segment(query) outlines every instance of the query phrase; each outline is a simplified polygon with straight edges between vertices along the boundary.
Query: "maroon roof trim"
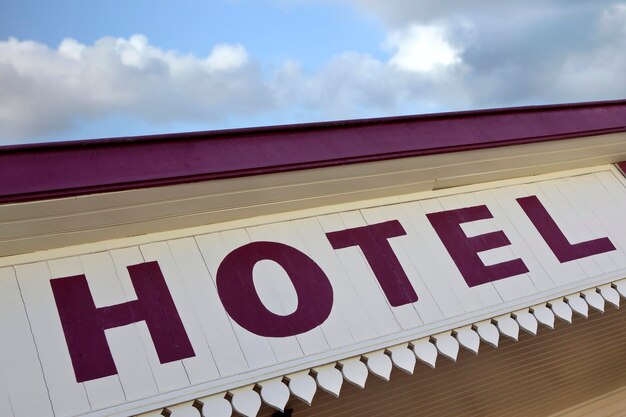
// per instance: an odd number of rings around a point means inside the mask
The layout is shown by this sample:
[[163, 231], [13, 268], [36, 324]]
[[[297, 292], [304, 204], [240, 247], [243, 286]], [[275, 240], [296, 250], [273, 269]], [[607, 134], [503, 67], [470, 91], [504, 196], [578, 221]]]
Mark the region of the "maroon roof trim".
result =
[[626, 176], [626, 161], [621, 161], [616, 164], [618, 168], [622, 175]]
[[479, 149], [626, 131], [626, 100], [512, 108], [360, 120], [203, 132], [0, 147], [0, 203], [27, 201], [191, 182], [341, 165], [423, 155]]

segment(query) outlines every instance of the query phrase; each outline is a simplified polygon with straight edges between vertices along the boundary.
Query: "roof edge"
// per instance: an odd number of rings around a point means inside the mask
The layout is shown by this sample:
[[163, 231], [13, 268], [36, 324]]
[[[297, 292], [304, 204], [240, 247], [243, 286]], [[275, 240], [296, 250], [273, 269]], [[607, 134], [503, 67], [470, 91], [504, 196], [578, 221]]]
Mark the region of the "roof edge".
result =
[[493, 108], [406, 115], [382, 117], [347, 119], [250, 127], [187, 132], [98, 138], [60, 141], [29, 143], [0, 146], [0, 153], [15, 151], [51, 149], [70, 147], [77, 147], [139, 142], [152, 142], [178, 140], [208, 139], [213, 137], [234, 136], [242, 136], [260, 133], [280, 133], [292, 131], [320, 130], [326, 129], [394, 123], [398, 122], [436, 120], [477, 116], [483, 116], [540, 111], [544, 111], [611, 106], [618, 105], [626, 105], [626, 99], [584, 102], [575, 102]]
[[0, 148], [0, 203], [13, 203], [133, 189], [328, 167], [401, 158], [468, 151], [613, 133], [626, 132], [626, 100], [519, 107], [384, 118], [329, 122], [176, 134], [14, 146]]

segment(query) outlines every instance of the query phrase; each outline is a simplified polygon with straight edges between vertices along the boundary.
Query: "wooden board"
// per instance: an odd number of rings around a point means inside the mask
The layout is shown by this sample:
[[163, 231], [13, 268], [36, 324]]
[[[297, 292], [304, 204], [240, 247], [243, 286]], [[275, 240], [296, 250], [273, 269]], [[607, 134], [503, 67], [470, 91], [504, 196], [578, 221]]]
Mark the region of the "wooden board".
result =
[[[67, 250], [64, 257], [36, 258], [0, 269], [0, 329], [3, 334], [0, 388], [0, 407], [10, 404], [13, 417], [44, 416], [98, 416], [130, 414], [134, 406], [189, 399], [381, 349], [494, 316], [626, 276], [626, 190], [623, 180], [610, 168], [598, 172], [562, 178], [530, 179], [524, 182], [448, 192], [446, 196], [422, 198], [354, 208], [254, 224], [169, 239], [152, 239], [148, 235], [138, 244], [120, 240], [116, 247], [95, 251], [79, 247]], [[133, 266], [157, 262], [175, 309], [172, 313], [160, 297], [161, 307], [179, 318], [194, 354], [164, 361], [146, 319], [140, 317], [103, 331], [117, 371], [110, 376], [78, 382], [66, 341], [66, 333], [50, 283], [53, 279], [84, 276], [97, 311], [106, 312], [108, 307], [137, 303], [138, 297], [132, 274]], [[462, 211], [486, 205], [491, 217], [460, 223], [458, 242], [487, 268], [520, 258], [529, 272], [474, 285], [429, 216], [434, 213]], [[570, 245], [607, 237], [616, 249], [562, 263], [516, 199], [535, 195]], [[393, 275], [406, 277], [418, 299], [395, 306], [384, 282]], [[349, 230], [367, 230], [373, 240], [335, 248], [326, 234]], [[470, 240], [483, 239], [501, 230], [511, 243], [472, 254]], [[332, 297], [324, 317], [316, 318], [323, 308], [299, 315], [309, 299], [322, 293], [329, 287]], [[405, 233], [383, 238], [372, 231], [375, 226], [392, 222], [399, 224]], [[248, 253], [227, 273], [222, 269], [224, 259], [246, 246]], [[263, 257], [265, 244], [289, 249], [290, 259]], [[279, 325], [254, 316], [252, 305], [265, 310], [273, 320], [288, 323], [281, 334], [273, 333]], [[226, 284], [237, 281], [240, 288], [253, 288], [253, 293], [243, 291], [234, 302], [224, 294]], [[391, 250], [375, 260], [365, 248], [367, 244]], [[296, 323], [315, 323], [304, 330], [293, 331]], [[299, 281], [296, 275], [301, 272], [314, 281]], [[245, 256], [260, 256], [251, 266]]]

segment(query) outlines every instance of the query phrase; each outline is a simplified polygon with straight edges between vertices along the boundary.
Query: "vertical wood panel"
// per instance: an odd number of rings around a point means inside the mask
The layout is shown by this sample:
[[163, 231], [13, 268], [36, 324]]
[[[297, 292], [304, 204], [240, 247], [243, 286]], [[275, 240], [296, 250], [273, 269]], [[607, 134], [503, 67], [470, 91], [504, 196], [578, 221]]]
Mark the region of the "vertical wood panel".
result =
[[[275, 337], [269, 337], [265, 339], [269, 341], [272, 351], [275, 357], [278, 362], [295, 359], [302, 357], [303, 353], [296, 337], [292, 336], [279, 338]], [[229, 252], [252, 241], [246, 229], [238, 229], [221, 233], [223, 239]], [[267, 287], [264, 290], [277, 296], [275, 292], [277, 288]], [[255, 335], [257, 339], [261, 339], [261, 337]], [[257, 282], [255, 282], [256, 287]]]
[[[335, 252], [355, 292], [363, 305], [367, 306], [366, 311], [367, 315], [378, 336], [391, 333], [401, 329], [392, 313], [385, 299], [384, 295], [358, 247], [352, 247], [336, 250]], [[345, 224], [343, 218], [338, 214], [317, 217], [325, 233], [361, 226], [363, 224]]]
[[[616, 180], [611, 173], [599, 172], [594, 175], [594, 180], [589, 180], [590, 184], [588, 189], [592, 191], [598, 197], [598, 201], [604, 202], [602, 207], [596, 207], [600, 212], [607, 213], [607, 217], [611, 220], [611, 224], [616, 223], [611, 229], [620, 228], [626, 231], [626, 224], [623, 220], [626, 209], [626, 195], [625, 186]], [[622, 247], [626, 248], [626, 234], [620, 233], [618, 236], [614, 235]], [[607, 192], [612, 198], [610, 202], [606, 202], [606, 198]]]
[[0, 367], [6, 395], [0, 401], [8, 401], [10, 405], [5, 404], [1, 410], [10, 410], [15, 417], [49, 417], [53, 415], [53, 411], [40, 362], [31, 330], [13, 268], [8, 267], [0, 269], [0, 333], [2, 337], [0, 344]]
[[[258, 226], [247, 229], [248, 233], [252, 240], [258, 241], [262, 241], [266, 240], [286, 244], [295, 248], [304, 253], [318, 263], [316, 254], [310, 252], [305, 246], [301, 240], [293, 223], [289, 222], [283, 223], [273, 223], [269, 225]], [[323, 323], [322, 325], [301, 334], [296, 337], [302, 350], [304, 355], [309, 355], [329, 350], [329, 345], [326, 339], [324, 329], [326, 327]], [[286, 298], [288, 295], [281, 292], [287, 288], [281, 285], [277, 285], [271, 290], [275, 291], [277, 297]]]
[[189, 296], [180, 276], [180, 273], [169, 248], [167, 242], [159, 242], [142, 246], [140, 248], [146, 262], [153, 261], [158, 262], [177, 310], [195, 354], [194, 357], [183, 359], [182, 362], [191, 384], [195, 384], [217, 379], [219, 374], [207, 341], [204, 335]]
[[243, 372], [248, 370], [248, 365], [232, 327], [230, 320], [219, 299], [215, 286], [198, 248], [194, 238], [186, 238], [168, 242], [178, 268], [180, 272], [180, 278], [186, 287], [190, 302], [196, 311], [196, 315], [202, 327], [204, 335], [207, 341], [220, 374], [223, 377]]
[[[166, 392], [178, 388], [184, 387], [189, 385], [189, 379], [181, 361], [177, 361], [161, 364], [153, 342], [145, 322], [139, 322], [139, 323], [129, 325], [136, 327], [143, 346], [144, 351], [149, 363], [159, 392]], [[143, 263], [144, 259], [138, 247], [115, 250], [110, 252], [114, 263], [119, 280], [127, 300], [133, 300], [137, 298], [127, 267], [133, 265]]]
[[[328, 240], [318, 218], [310, 218], [293, 221], [301, 238], [312, 252], [317, 254], [317, 260], [329, 279], [333, 288], [334, 298], [333, 308], [329, 317], [328, 325], [325, 331], [329, 344], [334, 347], [344, 346], [353, 340], [358, 341], [366, 340], [376, 336], [376, 332], [366, 311], [366, 307], [358, 296], [351, 279], [347, 275], [336, 254]], [[346, 329], [348, 333], [343, 333]]]
[[[569, 190], [568, 181], [561, 181], [557, 183], [552, 182], [553, 188], [558, 195], [558, 197], [563, 203], [568, 205], [572, 211], [580, 221], [579, 222], [582, 238], [585, 240], [590, 240], [608, 236], [604, 227], [595, 214], [590, 211], [587, 205], [581, 197], [585, 194], [589, 192], [584, 184], [579, 182], [579, 191], [573, 193]], [[617, 270], [616, 264], [613, 259], [615, 251], [594, 255], [593, 259], [599, 267], [601, 274]]]
[[[612, 233], [612, 241], [621, 246], [623, 253], [626, 253], [626, 222], [622, 221], [626, 207], [626, 193], [625, 186], [616, 179], [612, 173], [601, 173], [582, 177], [591, 195], [589, 197], [593, 207], [598, 213], [602, 213], [602, 217], [607, 219], [610, 224], [609, 228]], [[612, 198], [610, 202], [606, 202], [606, 198], [607, 192]], [[615, 233], [619, 230], [622, 233]]]
[[445, 210], [437, 200], [432, 199], [411, 203], [405, 207], [413, 213], [417, 230], [424, 240], [427, 252], [431, 262], [435, 262], [441, 272], [441, 278], [445, 280], [454, 293], [461, 306], [465, 312], [474, 311], [484, 307], [475, 291], [469, 288], [440, 239], [432, 227], [426, 216], [427, 213], [436, 212]]
[[[591, 240], [600, 237], [596, 234], [590, 232], [586, 224], [587, 219], [581, 218], [577, 212], [561, 194], [553, 181], [546, 181], [544, 182], [527, 185], [527, 189], [538, 189], [542, 196], [540, 198], [546, 208], [571, 244], [575, 244], [581, 242]], [[597, 261], [597, 256], [590, 256], [592, 257], [583, 258], [576, 260], [583, 270], [587, 277], [597, 276], [603, 273]], [[585, 192], [581, 188], [580, 192]]]
[[[112, 375], [107, 377], [101, 378], [83, 383], [92, 408], [97, 409], [125, 401], [125, 396], [118, 375]], [[84, 270], [78, 257], [71, 257], [47, 262], [52, 278], [59, 278], [80, 275], [84, 275]], [[107, 297], [103, 294], [98, 294], [99, 298], [95, 298], [96, 294], [90, 289], [95, 302]], [[96, 307], [102, 306], [96, 302]]]
[[0, 410], [2, 410], [3, 415], [6, 415], [10, 417], [14, 417], [15, 415], [12, 408], [11, 400], [9, 394], [8, 387], [5, 380], [5, 372], [2, 366], [0, 366]]
[[91, 410], [84, 384], [76, 382], [70, 357], [49, 281], [51, 277], [47, 262], [36, 263], [16, 266], [16, 272], [22, 295], [37, 347], [39, 356], [46, 378], [47, 386], [56, 417], [76, 415]]
[[[486, 283], [471, 288], [470, 292], [474, 294], [478, 299], [482, 307], [486, 306], [490, 306], [501, 303], [502, 299], [496, 290], [494, 283]], [[469, 193], [464, 195], [455, 195], [437, 199], [437, 202], [443, 210], [451, 210], [471, 207], [477, 205], [482, 205], [485, 203], [476, 204]], [[498, 259], [494, 257], [493, 250], [481, 253], [489, 263], [497, 263]], [[473, 232], [476, 228], [476, 222], [469, 222], [464, 224], [465, 231]], [[494, 219], [479, 221], [482, 222], [494, 223]], [[433, 201], [433, 207], [438, 206]]]
[[[526, 215], [515, 198], [519, 198], [538, 194], [536, 189], [527, 189], [522, 185], [507, 187], [493, 190], [493, 194], [498, 200], [504, 210], [508, 213], [510, 221], [517, 226], [528, 246], [540, 264], [557, 286], [567, 285], [577, 281], [586, 277], [579, 265], [575, 262], [560, 263], [538, 231]], [[542, 202], [541, 196], [538, 196]]]
[[[424, 234], [420, 229], [421, 225], [417, 219], [424, 213], [416, 212], [416, 208], [421, 208], [411, 203], [406, 204], [393, 205], [382, 208], [388, 215], [398, 219], [404, 227], [407, 234], [406, 239], [401, 241], [416, 270], [424, 280], [425, 285], [433, 297], [441, 313], [445, 317], [452, 317], [463, 313], [464, 310], [459, 301], [455, 292], [438, 264], [432, 260], [431, 253], [432, 247], [427, 241]], [[427, 318], [427, 313], [425, 312], [420, 315]], [[378, 211], [377, 208], [370, 211]]]
[[[387, 308], [390, 309], [397, 323], [404, 329], [412, 328], [423, 323], [417, 312], [412, 304], [395, 307], [391, 306], [384, 293], [380, 284], [363, 253], [360, 249], [357, 249], [361, 259], [361, 264], [364, 268], [361, 269], [364, 279], [368, 279], [376, 284], [383, 299], [386, 303]], [[362, 227], [368, 224], [360, 211], [353, 211], [340, 214], [342, 220], [347, 228]], [[389, 239], [390, 242], [401, 240], [405, 237], [403, 236], [393, 238]], [[369, 274], [369, 278], [365, 277]]]
[[484, 220], [492, 225], [493, 230], [502, 230], [509, 239], [512, 244], [504, 247], [482, 253], [484, 257], [483, 260], [486, 264], [492, 265], [514, 259], [522, 259], [529, 270], [529, 273], [511, 277], [493, 282], [493, 285], [502, 300], [509, 301], [538, 292], [530, 277], [533, 272], [522, 255], [521, 246], [514, 246], [511, 237], [513, 229], [508, 220], [497, 203], [488, 191], [481, 193], [462, 194], [457, 196], [458, 200], [474, 205], [484, 204], [488, 207], [494, 219]]
[[[598, 181], [596, 177], [589, 175], [579, 177], [579, 181], [585, 186], [586, 193], [579, 193], [577, 188], [577, 183], [573, 181], [567, 181], [567, 185], [564, 186], [564, 194], [569, 197], [573, 194], [586, 205], [604, 227], [604, 231], [603, 235], [609, 237], [618, 250], [607, 254], [613, 261], [618, 269], [626, 268], [626, 222], [621, 221], [624, 212], [616, 201], [607, 204], [604, 200], [603, 193], [606, 192], [603, 186]], [[608, 180], [617, 184], [616, 178], [612, 177]]]
[[[398, 238], [391, 239], [389, 243], [406, 274], [418, 297], [418, 301], [412, 304], [420, 319], [424, 323], [429, 323], [444, 318], [428, 287], [424, 282], [413, 259], [414, 259], [415, 250], [411, 245], [412, 236], [410, 230], [405, 225], [406, 222], [401, 221], [401, 214], [396, 206], [384, 206], [373, 209], [361, 210], [361, 214], [368, 224], [375, 224], [395, 220], [399, 221], [407, 234]], [[446, 296], [449, 296], [447, 289]]]
[[[231, 320], [232, 327], [248, 364], [252, 369], [256, 369], [271, 365], [276, 363], [276, 358], [268, 339], [254, 334], [245, 329], [233, 320]], [[216, 273], [221, 262], [226, 255], [233, 249], [240, 245], [234, 244], [229, 244], [224, 240], [222, 232], [213, 234], [197, 236], [196, 240], [203, 258], [210, 272], [211, 279], [213, 280], [213, 286], [215, 286]]]
[[[546, 194], [541, 187], [536, 184], [525, 184], [520, 187], [529, 195], [536, 195], [552, 218], [558, 226], [570, 243], [577, 243], [581, 241], [579, 238], [580, 234], [576, 226], [576, 221], [573, 217], [568, 207], [560, 206], [552, 200], [557, 198], [552, 193]], [[583, 278], [597, 275], [599, 268], [593, 259], [588, 258], [565, 262], [560, 264], [563, 268], [567, 265], [576, 265], [578, 268], [572, 268], [573, 275], [569, 277], [570, 281], [574, 282]], [[550, 249], [550, 255], [555, 256]]]
[[520, 223], [512, 220], [512, 214], [507, 211], [502, 202], [505, 198], [512, 199], [511, 204], [515, 204], [514, 197], [505, 191], [503, 194], [503, 189], [493, 189], [479, 192], [475, 196], [479, 200], [485, 199], [490, 202], [489, 207], [492, 212], [499, 220], [502, 224], [507, 226], [506, 231], [507, 236], [511, 242], [514, 252], [518, 254], [530, 271], [529, 276], [533, 284], [538, 290], [542, 291], [554, 288], [556, 284], [546, 271], [543, 265], [530, 248], [526, 239], [527, 231]]
[[[118, 373], [127, 400], [133, 400], [156, 394], [158, 391], [139, 331], [135, 325], [105, 330], [105, 333]], [[130, 300], [124, 292], [111, 256], [108, 251], [80, 256], [80, 258], [96, 307], [121, 304]]]
[[604, 273], [614, 271], [626, 267], [626, 258], [624, 255], [624, 250], [614, 238], [612, 231], [623, 226], [619, 217], [612, 218], [607, 226], [604, 216], [598, 207], [591, 207], [591, 201], [590, 197], [593, 193], [588, 184], [583, 178], [578, 178], [574, 179], [566, 178], [558, 183], [558, 190], [561, 194], [584, 221], [584, 225], [592, 238], [605, 237], [609, 237], [611, 241], [618, 250], [596, 255], [595, 258]]

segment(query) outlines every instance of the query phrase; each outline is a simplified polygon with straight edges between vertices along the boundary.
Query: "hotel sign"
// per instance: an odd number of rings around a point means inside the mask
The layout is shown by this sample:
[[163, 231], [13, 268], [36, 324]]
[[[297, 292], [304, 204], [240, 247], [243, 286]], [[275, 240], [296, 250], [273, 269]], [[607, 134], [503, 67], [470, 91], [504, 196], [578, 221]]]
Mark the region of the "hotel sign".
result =
[[[334, 301], [332, 284], [323, 269], [310, 257], [292, 246], [283, 243], [266, 241], [253, 241], [230, 251], [221, 262], [216, 273], [217, 291], [222, 305], [232, 320], [249, 332], [262, 337], [288, 337], [303, 334], [323, 324], [331, 313]], [[96, 308], [85, 274], [51, 279], [51, 285], [77, 381], [82, 382], [118, 374], [106, 339], [105, 330], [145, 320], [161, 364], [194, 357], [195, 353], [157, 261], [126, 266], [138, 299], [115, 305]], [[427, 218], [469, 287], [528, 273], [529, 269], [520, 257], [486, 266], [478, 253], [512, 244], [502, 230], [467, 237], [461, 226], [465, 223], [494, 218], [486, 204], [427, 213]], [[388, 240], [407, 235], [398, 219], [325, 233], [334, 250], [358, 247], [391, 308], [417, 303], [419, 298]], [[515, 199], [560, 264], [617, 250], [608, 237], [601, 237], [572, 244], [536, 195]], [[284, 315], [270, 311], [260, 298], [254, 283], [254, 268], [260, 261], [272, 261], [284, 270], [296, 293], [297, 305], [292, 313]]]
[[546, 180], [354, 210], [144, 244], [103, 251], [0, 268], [0, 286], [5, 302], [0, 328], [13, 337], [4, 346], [5, 351], [22, 353], [23, 361], [36, 361], [41, 367], [25, 366], [25, 373], [33, 387], [34, 403], [17, 406], [40, 415], [66, 416], [84, 414], [199, 385], [219, 387], [262, 370], [293, 368], [320, 358], [340, 358], [383, 340], [409, 340], [425, 327], [435, 328], [440, 321], [454, 322], [544, 294], [616, 277], [626, 271], [626, 220], [626, 194], [622, 180], [609, 170], [574, 177]]

